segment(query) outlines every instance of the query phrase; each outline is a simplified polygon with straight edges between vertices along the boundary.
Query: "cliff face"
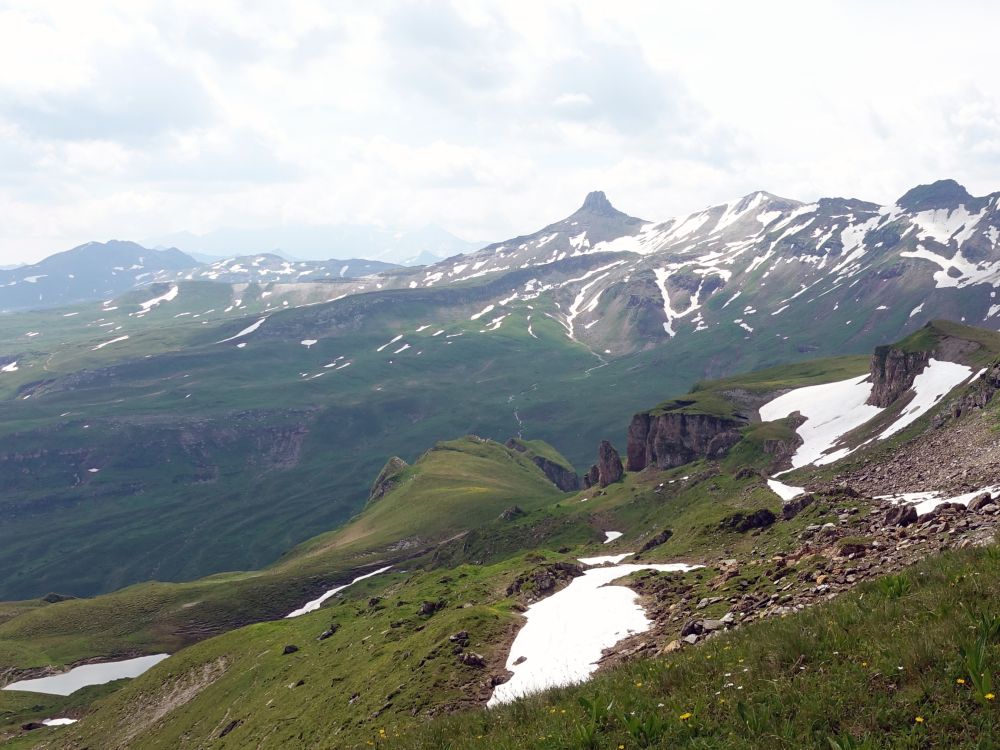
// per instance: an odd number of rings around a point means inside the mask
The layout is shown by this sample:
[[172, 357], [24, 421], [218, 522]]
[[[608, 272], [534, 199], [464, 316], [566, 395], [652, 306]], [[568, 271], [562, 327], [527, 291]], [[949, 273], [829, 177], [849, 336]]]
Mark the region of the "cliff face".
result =
[[403, 459], [394, 456], [389, 459], [380, 472], [372, 486], [367, 503], [372, 503], [380, 499], [386, 494], [398, 486], [402, 472], [409, 466]]
[[517, 440], [511, 438], [505, 444], [508, 448], [524, 453], [529, 453], [532, 461], [556, 487], [565, 492], [580, 490], [582, 485], [580, 478], [571, 470], [532, 451]]
[[889, 346], [876, 347], [871, 364], [872, 391], [867, 403], [872, 406], [887, 407], [911, 387], [915, 378], [926, 366], [931, 356], [931, 352], [904, 352]]
[[659, 414], [641, 413], [634, 416], [628, 430], [627, 457], [627, 467], [629, 471], [640, 471], [651, 465], [663, 469], [674, 468], [700, 458], [719, 458], [741, 439], [740, 429], [747, 423], [743, 420], [704, 414], [671, 413]]
[[621, 458], [616, 450], [608, 440], [602, 440], [599, 449], [598, 462], [592, 466], [584, 477], [584, 483], [586, 487], [599, 486], [603, 488], [622, 479], [624, 475]]

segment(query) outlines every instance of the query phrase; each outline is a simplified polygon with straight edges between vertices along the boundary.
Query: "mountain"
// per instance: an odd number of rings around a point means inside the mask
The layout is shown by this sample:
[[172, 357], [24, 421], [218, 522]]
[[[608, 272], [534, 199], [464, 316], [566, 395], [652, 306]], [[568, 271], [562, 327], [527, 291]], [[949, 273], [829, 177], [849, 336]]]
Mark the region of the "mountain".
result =
[[476, 249], [481, 244], [464, 240], [438, 227], [431, 225], [412, 231], [402, 231], [372, 226], [343, 224], [333, 225], [264, 227], [259, 229], [221, 229], [200, 235], [184, 232], [162, 236], [149, 241], [149, 245], [182, 247], [186, 251], [221, 257], [274, 253], [301, 260], [325, 260], [332, 257], [350, 257], [381, 261], [388, 264], [417, 265]]
[[91, 242], [51, 256], [38, 263], [9, 270], [0, 270], [0, 313], [19, 309], [51, 307], [68, 304], [83, 300], [112, 298], [142, 283], [152, 280], [160, 273], [192, 268], [198, 264], [193, 258], [174, 248], [162, 250], [150, 250], [132, 242], [112, 240], [104, 243]]
[[330, 259], [323, 261], [291, 261], [270, 252], [257, 255], [233, 257], [212, 261], [195, 269], [187, 269], [173, 273], [161, 273], [156, 276], [156, 281], [208, 280], [234, 284], [302, 283], [368, 276], [387, 271], [399, 267], [393, 264], [356, 258], [346, 259]]
[[354, 258], [319, 261], [290, 261], [272, 253], [224, 258], [201, 262], [176, 249], [151, 250], [132, 242], [111, 241], [106, 243], [91, 242], [68, 251], [51, 256], [36, 264], [0, 272], [0, 311], [42, 309], [89, 300], [108, 299], [157, 282], [207, 280], [233, 284], [250, 284], [319, 282], [367, 276], [397, 268], [395, 264]]
[[[0, 597], [32, 597], [51, 590], [87, 596], [148, 579], [187, 580], [221, 570], [257, 568], [315, 532], [345, 522], [365, 504], [370, 479], [393, 454], [410, 463], [440, 436], [474, 433], [501, 443], [511, 437], [553, 443], [576, 466], [590, 466], [594, 445], [607, 436], [622, 446], [619, 418], [705, 379], [816, 357], [857, 354], [914, 332], [936, 317], [996, 326], [991, 295], [997, 195], [974, 199], [948, 181], [913, 190], [890, 207], [837, 198], [806, 205], [760, 192], [686, 217], [655, 223], [624, 215], [596, 192], [573, 215], [542, 230], [425, 268], [398, 268], [351, 280], [327, 264], [318, 281], [291, 281], [305, 266], [265, 258], [268, 274], [255, 275], [254, 257], [159, 276], [162, 280], [106, 301], [0, 318], [0, 462], [12, 478], [0, 487]], [[56, 554], [65, 538], [89, 539], [92, 543]], [[962, 271], [943, 273], [941, 262]]]
[[[407, 748], [560, 746], [637, 744], [649, 747], [761, 746], [778, 731], [796, 746], [853, 746], [875, 736], [903, 745], [917, 732], [934, 732], [932, 743], [959, 747], [996, 729], [984, 657], [996, 646], [996, 621], [982, 606], [997, 594], [998, 476], [994, 433], [1000, 384], [1000, 333], [936, 320], [906, 337], [861, 356], [814, 359], [709, 381], [620, 420], [626, 466], [609, 483], [561, 493], [541, 465], [570, 466], [553, 445], [516, 439], [507, 445], [473, 436], [438, 443], [411, 465], [393, 458], [380, 473], [381, 489], [352, 521], [301, 544], [267, 568], [172, 584], [151, 582], [90, 599], [49, 598], [0, 604], [0, 682], [57, 672], [52, 665], [167, 651], [173, 655], [133, 680], [63, 697], [0, 691], [0, 736], [53, 747], [161, 748], [181, 746], [366, 746], [382, 743]], [[20, 728], [54, 715], [81, 721], [60, 729]], [[489, 700], [524, 689], [533, 699], [483, 710]], [[873, 679], [894, 689], [869, 689]]]

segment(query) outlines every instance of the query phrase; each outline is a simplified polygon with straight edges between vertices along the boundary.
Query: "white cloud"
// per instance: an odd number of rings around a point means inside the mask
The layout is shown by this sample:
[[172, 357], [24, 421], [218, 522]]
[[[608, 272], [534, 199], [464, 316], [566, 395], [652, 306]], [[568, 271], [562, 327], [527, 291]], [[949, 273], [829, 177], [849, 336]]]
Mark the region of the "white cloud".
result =
[[975, 193], [992, 192], [1000, 153], [1000, 79], [991, 74], [1000, 6], [990, 2], [914, 3], [906, 9], [859, 1], [663, 4], [631, 0], [432, 2], [392, 0], [364, 3], [120, 0], [6, 0], [0, 14], [0, 263], [29, 260], [90, 239], [149, 237], [177, 231], [297, 223], [368, 222], [411, 228], [435, 222], [466, 236], [492, 241], [535, 229], [572, 211], [589, 189], [604, 189], [621, 209], [646, 218], [662, 218], [761, 188], [805, 200], [835, 194], [889, 202], [916, 183], [953, 176]]

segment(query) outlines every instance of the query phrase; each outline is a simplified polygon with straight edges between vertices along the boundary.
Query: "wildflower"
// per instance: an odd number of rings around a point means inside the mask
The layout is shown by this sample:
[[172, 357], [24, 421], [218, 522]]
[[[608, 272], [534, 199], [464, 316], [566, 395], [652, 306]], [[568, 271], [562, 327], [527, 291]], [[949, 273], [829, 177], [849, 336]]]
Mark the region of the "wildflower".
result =
[[623, 744], [619, 744], [618, 746], [618, 750], [625, 750], [625, 745]]
[[921, 716], [917, 716], [916, 718], [915, 716], [915, 723], [920, 724], [924, 723], [924, 718]]
[[992, 701], [996, 698], [995, 697], [994, 693], [991, 692], [987, 693], [984, 696], [987, 701]]
[[693, 714], [690, 712], [686, 712], [681, 714], [680, 714], [679, 718], [681, 721], [685, 721], [689, 720], [692, 716]]
[[959, 685], [965, 685], [966, 683], [966, 681], [962, 678], [958, 678], [955, 682]]
[[641, 682], [636, 682], [635, 685], [637, 688], [641, 688], [643, 683]]
[[867, 661], [863, 661], [861, 664], [862, 667], [866, 667], [868, 666], [868, 662]]

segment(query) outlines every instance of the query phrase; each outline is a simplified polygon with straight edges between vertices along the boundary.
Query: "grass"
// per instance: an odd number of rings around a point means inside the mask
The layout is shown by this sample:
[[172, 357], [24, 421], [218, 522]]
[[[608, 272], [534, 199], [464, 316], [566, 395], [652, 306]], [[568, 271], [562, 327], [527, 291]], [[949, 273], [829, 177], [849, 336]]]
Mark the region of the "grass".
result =
[[189, 643], [262, 618], [279, 617], [337, 583], [353, 578], [355, 571], [413, 558], [439, 543], [496, 518], [505, 508], [517, 503], [530, 512], [563, 496], [528, 458], [497, 443], [474, 437], [441, 443], [404, 472], [405, 482], [340, 530], [319, 536], [288, 553], [271, 567], [255, 572], [233, 572], [179, 584], [146, 582], [103, 596], [28, 608], [0, 624], [0, 665], [32, 666], [66, 663], [86, 657], [173, 651]]
[[387, 748], [569, 748], [805, 748], [996, 747], [1000, 721], [993, 685], [1000, 663], [997, 619], [1000, 614], [1000, 553], [994, 547], [946, 554], [926, 561], [905, 573], [906, 589], [877, 582], [797, 614], [753, 625], [668, 657], [632, 663], [599, 675], [587, 684], [555, 691], [489, 712], [473, 712], [445, 718], [382, 744]]

